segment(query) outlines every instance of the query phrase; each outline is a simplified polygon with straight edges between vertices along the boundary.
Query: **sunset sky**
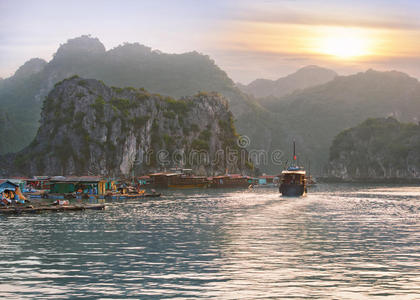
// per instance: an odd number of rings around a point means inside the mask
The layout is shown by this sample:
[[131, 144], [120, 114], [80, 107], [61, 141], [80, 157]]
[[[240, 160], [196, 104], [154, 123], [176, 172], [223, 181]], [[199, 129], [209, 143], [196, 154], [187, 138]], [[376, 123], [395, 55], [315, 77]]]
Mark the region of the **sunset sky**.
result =
[[39, 57], [49, 60], [60, 45], [68, 39], [87, 34], [97, 37], [110, 49], [125, 42], [137, 42], [165, 52], [178, 53], [196, 50], [211, 56], [222, 69], [235, 81], [246, 83], [256, 78], [277, 78], [288, 74], [303, 66], [314, 64], [331, 68], [344, 75], [372, 68], [380, 70], [397, 69], [420, 78], [420, 2], [413, 0], [392, 1], [388, 0], [352, 1], [301, 0], [253, 1], [244, 0], [210, 1], [179, 0], [153, 1], [14, 1], [0, 0], [0, 77], [9, 77], [21, 65], [30, 58]]

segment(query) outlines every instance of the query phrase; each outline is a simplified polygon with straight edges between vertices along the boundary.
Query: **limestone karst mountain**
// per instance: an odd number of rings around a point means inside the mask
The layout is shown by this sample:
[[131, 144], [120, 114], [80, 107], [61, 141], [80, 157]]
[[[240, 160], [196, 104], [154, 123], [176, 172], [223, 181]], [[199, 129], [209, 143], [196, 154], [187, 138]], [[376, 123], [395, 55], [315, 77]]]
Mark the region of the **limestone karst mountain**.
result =
[[[232, 115], [228, 108], [227, 100], [215, 93], [208, 94], [202, 93], [176, 100], [172, 98], [150, 93], [143, 89], [107, 87], [103, 82], [92, 79], [85, 79], [75, 76], [57, 84], [43, 103], [41, 125], [35, 138], [30, 145], [9, 159], [1, 159], [13, 161], [3, 172], [7, 174], [87, 175], [92, 174], [107, 176], [128, 176], [135, 172], [139, 174], [164, 167], [175, 167], [182, 163], [184, 167], [192, 168], [196, 174], [209, 175], [224, 174], [226, 170], [232, 173], [252, 173], [252, 165], [246, 161], [229, 161], [220, 156], [220, 150], [231, 149], [245, 150], [239, 148]], [[167, 153], [163, 158], [161, 153]], [[208, 157], [202, 157], [207, 153]]]

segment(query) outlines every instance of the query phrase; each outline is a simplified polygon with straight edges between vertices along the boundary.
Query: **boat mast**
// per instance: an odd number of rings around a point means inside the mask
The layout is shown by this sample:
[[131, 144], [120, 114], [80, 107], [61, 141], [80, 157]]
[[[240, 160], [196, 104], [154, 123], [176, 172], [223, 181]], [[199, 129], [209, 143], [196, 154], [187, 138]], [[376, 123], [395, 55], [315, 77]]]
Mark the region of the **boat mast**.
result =
[[296, 153], [295, 140], [293, 140], [293, 154], [294, 166], [296, 166], [296, 159], [297, 161]]

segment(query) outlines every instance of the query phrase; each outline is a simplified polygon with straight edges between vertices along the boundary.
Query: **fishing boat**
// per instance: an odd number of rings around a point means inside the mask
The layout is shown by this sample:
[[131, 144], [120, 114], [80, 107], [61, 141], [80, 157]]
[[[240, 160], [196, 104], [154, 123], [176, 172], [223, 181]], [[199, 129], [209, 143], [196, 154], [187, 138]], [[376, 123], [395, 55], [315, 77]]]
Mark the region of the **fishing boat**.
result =
[[294, 165], [287, 168], [286, 170], [282, 171], [281, 178], [281, 183], [279, 187], [279, 191], [283, 196], [290, 197], [297, 197], [305, 195], [307, 191], [307, 186], [306, 172], [303, 168], [296, 165], [296, 159], [297, 161], [296, 153], [295, 140], [293, 143], [293, 157]]

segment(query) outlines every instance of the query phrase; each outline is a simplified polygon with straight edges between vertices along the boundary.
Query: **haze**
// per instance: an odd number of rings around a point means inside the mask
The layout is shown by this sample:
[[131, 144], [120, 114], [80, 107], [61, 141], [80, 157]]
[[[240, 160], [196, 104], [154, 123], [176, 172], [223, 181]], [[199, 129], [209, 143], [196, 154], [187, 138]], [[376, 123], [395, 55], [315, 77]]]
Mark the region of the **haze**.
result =
[[418, 18], [420, 4], [415, 0], [395, 1], [337, 1], [221, 1], [109, 1], [10, 1], [0, 0], [0, 77], [9, 77], [26, 61], [36, 56], [50, 61], [57, 47], [71, 38], [85, 34], [100, 38], [108, 50], [125, 42], [137, 42], [165, 52], [178, 53], [196, 51], [209, 55], [235, 81], [247, 83], [256, 78], [267, 78], [274, 79], [290, 73], [303, 66], [315, 64], [334, 69], [341, 74], [348, 74], [372, 68], [379, 70], [389, 70], [394, 69], [406, 72], [419, 78], [420, 23]]

